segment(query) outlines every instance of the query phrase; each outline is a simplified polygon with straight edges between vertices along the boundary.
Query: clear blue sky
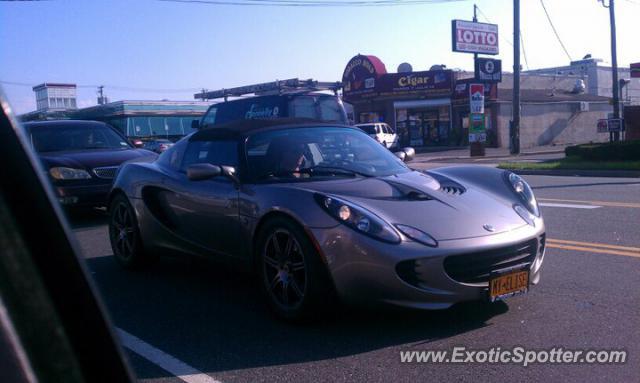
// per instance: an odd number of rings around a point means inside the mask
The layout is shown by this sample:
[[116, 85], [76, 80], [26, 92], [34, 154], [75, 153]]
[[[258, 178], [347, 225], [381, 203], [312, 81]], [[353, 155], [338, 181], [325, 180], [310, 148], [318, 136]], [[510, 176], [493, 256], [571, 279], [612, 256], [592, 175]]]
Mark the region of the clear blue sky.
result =
[[[339, 81], [346, 62], [357, 53], [377, 55], [392, 72], [403, 60], [411, 63], [415, 70], [425, 70], [434, 64], [445, 64], [450, 68], [472, 69], [472, 55], [451, 52], [450, 19], [471, 19], [474, 1], [392, 7], [339, 7], [327, 8], [247, 7], [161, 2], [152, 0], [82, 1], [0, 2], [0, 80], [34, 85], [43, 82], [70, 82], [82, 85], [104, 84], [110, 99], [156, 99], [193, 100], [192, 91], [175, 92], [116, 89], [109, 86], [162, 89], [221, 88], [294, 77]], [[596, 0], [545, 0], [545, 4], [572, 58], [580, 59], [587, 53], [610, 61], [608, 11]], [[529, 69], [565, 65], [569, 61], [553, 34], [538, 0], [522, 0], [522, 30]], [[618, 35], [618, 60], [621, 67], [640, 60], [637, 23], [640, 18], [640, 0], [616, 0]], [[476, 0], [477, 4], [486, 16], [500, 27], [500, 54], [505, 70], [512, 68], [512, 0]], [[21, 113], [35, 109], [35, 98], [30, 87], [4, 84], [3, 88], [16, 112]], [[78, 88], [78, 99], [81, 106], [95, 104], [95, 88]]]

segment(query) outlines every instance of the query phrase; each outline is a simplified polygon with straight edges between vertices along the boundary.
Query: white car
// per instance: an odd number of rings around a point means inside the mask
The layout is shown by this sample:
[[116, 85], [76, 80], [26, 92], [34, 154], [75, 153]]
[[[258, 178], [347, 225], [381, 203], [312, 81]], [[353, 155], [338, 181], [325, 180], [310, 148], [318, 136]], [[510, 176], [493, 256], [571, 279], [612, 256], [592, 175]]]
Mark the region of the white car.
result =
[[394, 148], [398, 146], [398, 137], [394, 129], [385, 123], [366, 123], [364, 124], [356, 124], [355, 126], [361, 129], [366, 133], [377, 141], [382, 144], [387, 148]]

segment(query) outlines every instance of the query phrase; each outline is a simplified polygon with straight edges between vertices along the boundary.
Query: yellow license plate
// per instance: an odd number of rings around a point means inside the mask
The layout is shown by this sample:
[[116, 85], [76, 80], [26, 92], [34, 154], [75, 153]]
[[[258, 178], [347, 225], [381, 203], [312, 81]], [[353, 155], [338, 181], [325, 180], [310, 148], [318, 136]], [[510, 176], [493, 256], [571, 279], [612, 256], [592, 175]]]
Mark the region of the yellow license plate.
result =
[[489, 295], [490, 301], [502, 300], [509, 297], [527, 292], [529, 283], [529, 270], [521, 270], [492, 277], [489, 282]]

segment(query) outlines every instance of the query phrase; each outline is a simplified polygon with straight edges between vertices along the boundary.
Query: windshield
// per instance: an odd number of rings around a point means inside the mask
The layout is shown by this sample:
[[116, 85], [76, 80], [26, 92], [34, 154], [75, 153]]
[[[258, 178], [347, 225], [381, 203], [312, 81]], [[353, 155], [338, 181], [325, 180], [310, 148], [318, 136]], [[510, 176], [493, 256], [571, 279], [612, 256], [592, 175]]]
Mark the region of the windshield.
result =
[[130, 144], [124, 139], [110, 128], [105, 125], [49, 125], [31, 126], [30, 131], [31, 141], [36, 151], [41, 152], [72, 151], [94, 149], [125, 149], [130, 148]]
[[278, 130], [255, 134], [248, 139], [246, 149], [250, 177], [254, 180], [289, 179], [293, 180], [314, 177], [365, 176], [370, 177], [391, 175], [409, 171], [403, 162], [366, 134], [356, 129], [333, 127], [311, 127]]

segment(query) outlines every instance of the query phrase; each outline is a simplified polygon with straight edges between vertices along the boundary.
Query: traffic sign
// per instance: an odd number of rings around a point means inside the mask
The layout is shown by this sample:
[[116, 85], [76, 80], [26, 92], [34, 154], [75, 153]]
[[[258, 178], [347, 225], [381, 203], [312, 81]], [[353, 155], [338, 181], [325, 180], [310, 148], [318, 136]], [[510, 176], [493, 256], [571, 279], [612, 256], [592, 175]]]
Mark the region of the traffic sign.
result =
[[608, 119], [607, 123], [609, 132], [620, 132], [624, 131], [624, 128], [623, 119]]

